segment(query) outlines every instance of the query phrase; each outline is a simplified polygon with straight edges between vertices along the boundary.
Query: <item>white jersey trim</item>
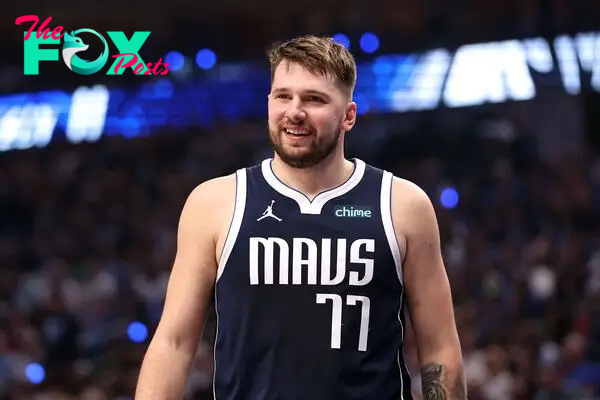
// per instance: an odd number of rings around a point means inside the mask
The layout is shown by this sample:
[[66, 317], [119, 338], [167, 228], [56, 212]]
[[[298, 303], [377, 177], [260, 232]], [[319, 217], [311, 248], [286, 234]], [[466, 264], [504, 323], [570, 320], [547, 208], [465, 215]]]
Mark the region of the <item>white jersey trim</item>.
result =
[[216, 375], [217, 371], [216, 348], [219, 332], [219, 319], [217, 299], [217, 285], [216, 283], [224, 271], [225, 266], [232, 251], [241, 227], [245, 210], [247, 193], [247, 173], [246, 169], [241, 169], [236, 171], [236, 189], [234, 210], [233, 214], [218, 265], [217, 275], [215, 283], [214, 297], [216, 320], [216, 327], [215, 338], [213, 346], [213, 398], [216, 400]]
[[387, 171], [384, 171], [382, 179], [380, 206], [382, 221], [387, 241], [394, 260], [399, 281], [402, 283], [402, 262], [401, 253], [394, 227], [393, 222], [391, 207], [392, 198], [391, 193], [393, 178], [393, 174]]
[[358, 185], [362, 179], [365, 171], [366, 165], [362, 160], [354, 159], [355, 167], [353, 174], [341, 185], [337, 187], [320, 193], [311, 201], [302, 193], [286, 185], [277, 178], [273, 172], [271, 167], [272, 157], [263, 161], [261, 167], [264, 178], [271, 187], [282, 195], [296, 201], [300, 208], [301, 214], [308, 214], [319, 215], [324, 205], [329, 201], [345, 194]]
[[[381, 218], [392, 256], [396, 265], [396, 271], [399, 281], [402, 286], [402, 291], [399, 295], [401, 296], [400, 303], [400, 308], [398, 311], [398, 322], [400, 322], [400, 326], [402, 338], [402, 343], [404, 343], [404, 325], [402, 322], [402, 310], [404, 306], [404, 285], [402, 281], [402, 256], [396, 235], [396, 231], [394, 228], [394, 221], [392, 217], [392, 185], [394, 181], [394, 175], [390, 172], [384, 170], [381, 182], [381, 198], [380, 202]], [[400, 399], [404, 400], [404, 370], [410, 377], [410, 372], [407, 365], [404, 357], [404, 350], [399, 348], [396, 360], [398, 363], [398, 369], [400, 373], [400, 384], [401, 388]]]
[[[393, 223], [392, 212], [392, 194], [393, 174], [387, 171], [384, 171], [382, 179], [380, 206], [380, 210], [384, 229], [388, 244], [394, 260], [399, 281], [402, 286], [401, 298], [400, 306], [397, 317], [400, 324], [402, 340], [404, 344], [405, 334], [405, 328], [402, 322], [402, 312], [404, 304], [404, 292], [402, 268], [402, 262], [401, 253]], [[410, 373], [403, 358], [403, 349], [399, 349], [397, 356], [397, 362], [399, 370], [401, 386], [401, 400], [404, 400], [404, 370], [410, 377]]]
[[224, 271], [225, 266], [232, 251], [241, 227], [245, 210], [247, 193], [247, 178], [246, 169], [241, 169], [236, 172], [236, 189], [234, 210], [225, 242], [221, 254], [218, 266], [216, 281], [218, 281]]

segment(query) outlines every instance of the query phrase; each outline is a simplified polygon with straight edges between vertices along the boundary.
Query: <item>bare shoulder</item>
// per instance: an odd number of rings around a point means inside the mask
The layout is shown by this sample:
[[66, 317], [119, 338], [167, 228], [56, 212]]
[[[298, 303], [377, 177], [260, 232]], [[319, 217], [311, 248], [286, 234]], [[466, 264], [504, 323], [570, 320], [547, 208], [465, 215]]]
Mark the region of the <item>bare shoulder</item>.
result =
[[200, 184], [193, 189], [188, 198], [187, 202], [194, 206], [198, 205], [203, 207], [218, 204], [223, 201], [231, 200], [235, 197], [236, 183], [236, 174], [228, 174], [230, 175], [221, 176], [205, 181]]
[[394, 176], [392, 183], [392, 211], [394, 215], [400, 214], [404, 218], [420, 220], [420, 215], [424, 212], [426, 213], [433, 212], [433, 206], [429, 197], [423, 189], [413, 182], [399, 177]]
[[189, 195], [186, 201], [182, 215], [182, 218], [189, 215], [193, 218], [201, 215], [205, 221], [212, 221], [221, 217], [221, 213], [227, 208], [227, 204], [234, 203], [236, 187], [236, 174], [217, 177], [203, 182], [194, 188]]
[[181, 215], [181, 224], [186, 224], [186, 220], [193, 226], [195, 230], [202, 230], [204, 235], [210, 235], [215, 246], [215, 257], [218, 259], [223, 246], [230, 222], [234, 212], [235, 204], [237, 181], [236, 173], [214, 178], [203, 182], [193, 189], [189, 195]]
[[399, 177], [394, 176], [392, 182], [391, 197], [391, 210], [396, 236], [402, 252], [405, 256], [410, 241], [420, 240], [425, 236], [435, 235], [438, 228], [434, 207], [428, 195], [423, 189], [413, 182]]

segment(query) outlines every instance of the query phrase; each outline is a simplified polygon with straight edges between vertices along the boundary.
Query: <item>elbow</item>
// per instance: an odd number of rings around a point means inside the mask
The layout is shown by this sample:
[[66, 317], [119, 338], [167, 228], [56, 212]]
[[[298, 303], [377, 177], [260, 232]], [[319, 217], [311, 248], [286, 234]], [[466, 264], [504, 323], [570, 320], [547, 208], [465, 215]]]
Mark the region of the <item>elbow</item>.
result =
[[180, 352], [195, 353], [197, 345], [189, 336], [183, 333], [165, 329], [159, 325], [159, 326], [149, 346], [175, 352]]
[[462, 353], [459, 346], [455, 345], [447, 345], [424, 353], [421, 357], [421, 365], [434, 364], [443, 365], [450, 370], [460, 370], [463, 366], [463, 360]]
[[429, 362], [443, 361], [451, 365], [462, 365], [463, 360], [461, 347], [458, 338], [445, 337], [441, 340], [435, 341], [428, 346], [423, 346], [420, 353], [421, 353], [422, 364]]
[[429, 362], [444, 361], [453, 364], [462, 364], [463, 357], [459, 338], [456, 329], [445, 329], [441, 330], [438, 330], [435, 335], [421, 335], [417, 337], [419, 357], [422, 365]]

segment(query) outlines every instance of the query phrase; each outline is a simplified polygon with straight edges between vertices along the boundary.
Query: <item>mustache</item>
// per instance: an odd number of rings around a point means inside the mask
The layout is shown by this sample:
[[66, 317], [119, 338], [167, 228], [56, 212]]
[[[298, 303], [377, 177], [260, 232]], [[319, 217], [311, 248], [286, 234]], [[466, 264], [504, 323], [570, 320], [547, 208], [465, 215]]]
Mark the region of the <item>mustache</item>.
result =
[[285, 118], [281, 121], [281, 122], [277, 124], [280, 129], [305, 129], [314, 130], [314, 126], [313, 125], [308, 119], [304, 119], [303, 121], [296, 123], [295, 123], [289, 119]]
[[313, 126], [311, 124], [305, 123], [300, 124], [282, 123], [284, 124], [279, 124], [279, 128], [282, 130], [287, 129], [299, 129], [314, 130]]

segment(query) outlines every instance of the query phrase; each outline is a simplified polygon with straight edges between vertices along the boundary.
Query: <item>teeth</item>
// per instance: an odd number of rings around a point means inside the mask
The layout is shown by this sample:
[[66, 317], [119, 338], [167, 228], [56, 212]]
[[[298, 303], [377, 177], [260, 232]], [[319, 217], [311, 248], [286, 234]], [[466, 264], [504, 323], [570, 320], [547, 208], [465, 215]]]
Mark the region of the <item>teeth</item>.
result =
[[304, 130], [290, 129], [285, 129], [286, 133], [294, 135], [301, 136], [307, 135], [310, 133]]

